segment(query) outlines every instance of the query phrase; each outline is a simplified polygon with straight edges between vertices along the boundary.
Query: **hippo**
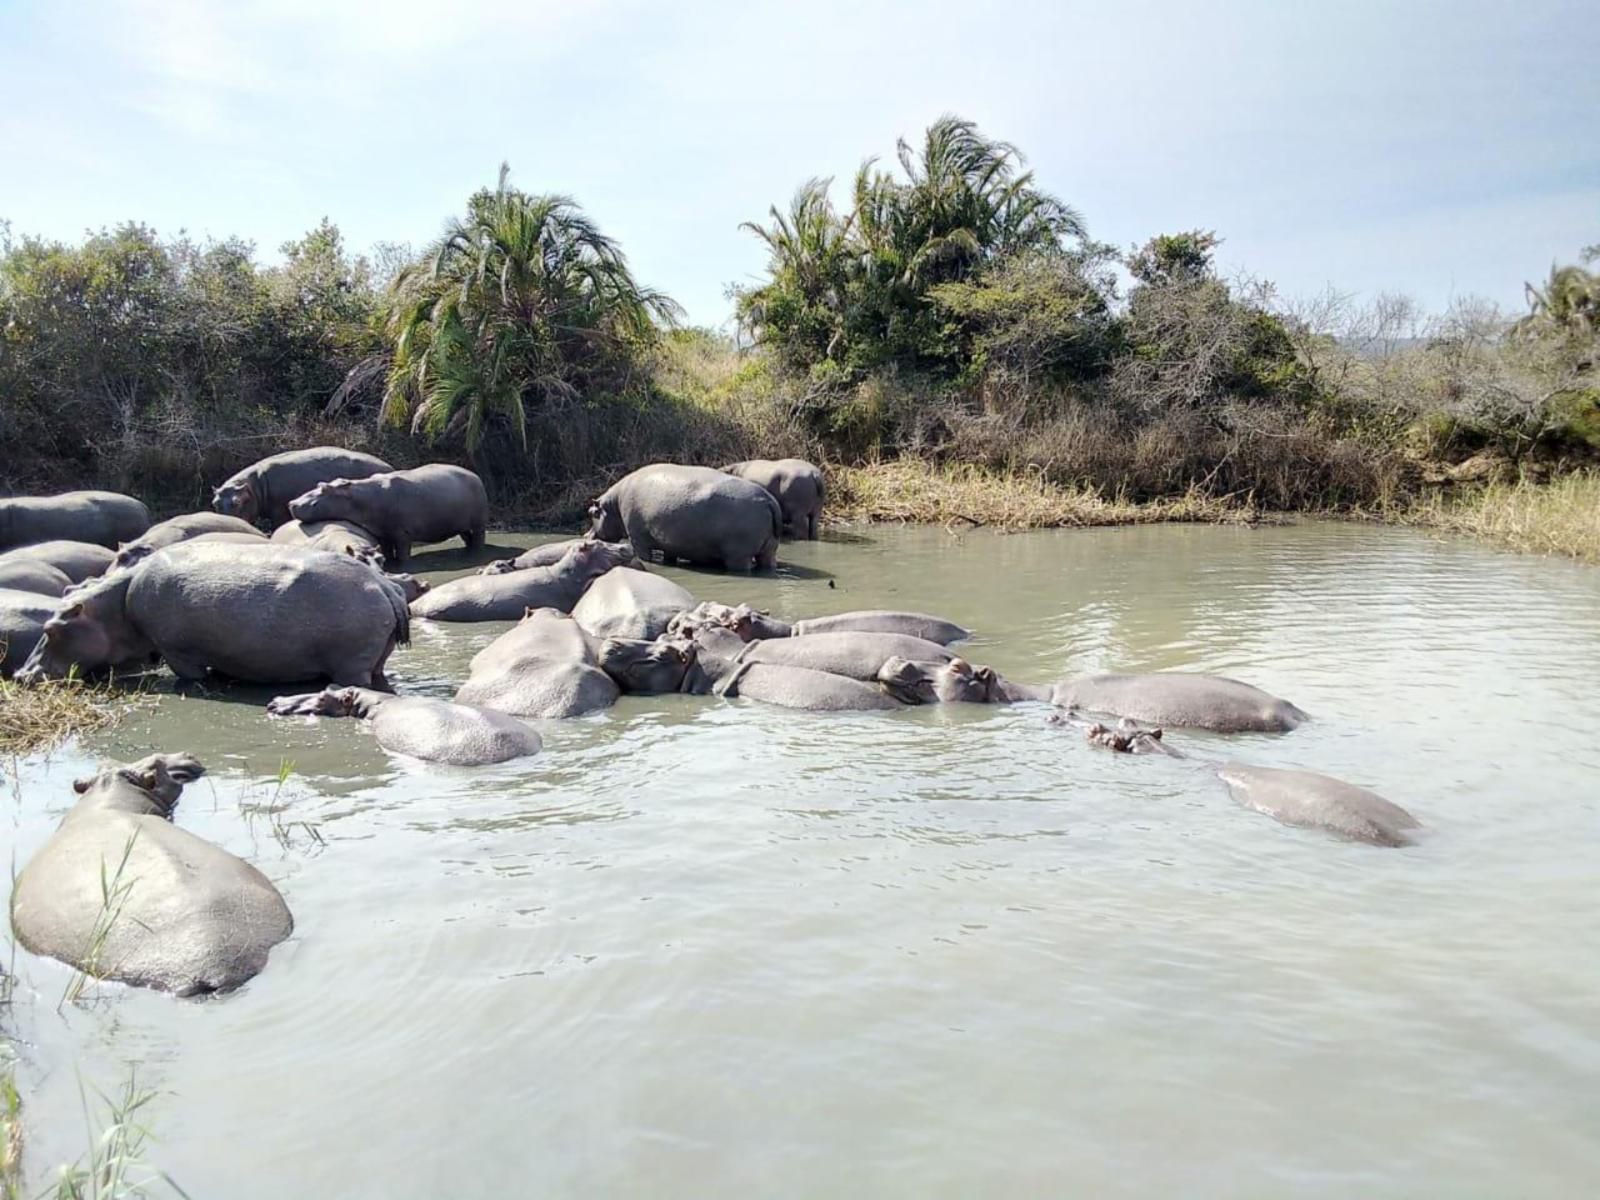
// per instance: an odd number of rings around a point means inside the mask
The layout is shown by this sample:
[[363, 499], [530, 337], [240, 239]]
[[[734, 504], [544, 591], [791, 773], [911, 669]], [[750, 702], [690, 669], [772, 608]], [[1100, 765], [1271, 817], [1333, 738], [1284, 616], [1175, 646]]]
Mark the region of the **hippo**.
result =
[[903, 703], [914, 704], [965, 702], [978, 703], [1011, 703], [1030, 700], [1048, 700], [1048, 690], [1006, 680], [987, 666], [975, 666], [956, 656], [944, 662], [911, 661], [900, 657], [890, 657], [880, 668], [877, 678], [885, 690]]
[[721, 654], [708, 652], [694, 639], [665, 637], [653, 640], [609, 638], [600, 645], [599, 660], [603, 669], [628, 693], [653, 694], [677, 692], [689, 694], [713, 694], [727, 698], [749, 698], [784, 707], [814, 711], [882, 710], [897, 709], [903, 706], [877, 684], [798, 666], [734, 661]]
[[380, 745], [386, 750], [434, 762], [465, 766], [491, 764], [539, 753], [543, 745], [539, 735], [525, 724], [503, 713], [427, 697], [401, 696], [355, 687], [331, 687], [315, 693], [279, 697], [269, 702], [268, 712], [275, 716], [353, 716], [368, 722]]
[[434, 588], [411, 605], [412, 616], [454, 622], [518, 620], [529, 608], [552, 608], [569, 613], [593, 581], [609, 572], [619, 561], [606, 542], [590, 541], [574, 545], [556, 564], [493, 576], [469, 575], [454, 579]]
[[772, 494], [779, 504], [783, 531], [787, 536], [816, 540], [820, 535], [820, 524], [825, 495], [823, 474], [816, 466], [804, 460], [789, 458], [779, 460], [757, 459], [731, 464], [721, 469], [726, 473], [759, 485]]
[[648, 563], [658, 550], [666, 561], [677, 559], [739, 572], [774, 568], [782, 518], [777, 500], [761, 486], [708, 468], [659, 463], [643, 467], [624, 477], [599, 497], [588, 511], [593, 521], [592, 536], [606, 540], [627, 539], [640, 559]]
[[274, 529], [290, 520], [289, 503], [322, 483], [341, 478], [355, 480], [395, 470], [387, 463], [371, 455], [328, 445], [277, 454], [263, 459], [233, 475], [214, 491], [212, 506], [215, 511], [236, 517], [252, 524], [263, 520]]
[[46, 622], [52, 617], [59, 600], [39, 593], [0, 587], [0, 677], [10, 678], [23, 668], [43, 635]]
[[1389, 848], [1410, 845], [1420, 824], [1409, 812], [1371, 791], [1322, 774], [1307, 771], [1257, 767], [1229, 761], [1216, 769], [1233, 798], [1246, 807], [1289, 825], [1321, 829], [1346, 839]]
[[354, 522], [339, 520], [308, 523], [292, 519], [272, 531], [271, 540], [280, 544], [301, 545], [367, 559], [381, 568], [385, 565], [378, 539], [374, 534]]
[[59, 598], [74, 584], [71, 578], [64, 572], [46, 562], [18, 559], [0, 563], [0, 588], [35, 593], [43, 596]]
[[[479, 569], [478, 574], [487, 575], [505, 574], [514, 571], [552, 565], [559, 561], [568, 550], [594, 538], [585, 537], [544, 544], [531, 548], [514, 558], [495, 560]], [[618, 557], [620, 566], [640, 567], [631, 545], [625, 541], [607, 543]]]
[[116, 553], [111, 549], [94, 543], [60, 540], [55, 540], [17, 548], [0, 554], [0, 566], [27, 561], [42, 562], [63, 572], [74, 585], [100, 575], [112, 566]]
[[1222, 733], [1291, 731], [1309, 718], [1301, 709], [1250, 685], [1221, 676], [1164, 672], [1132, 675], [1105, 674], [1063, 681], [1052, 690], [1051, 701], [1060, 707], [1124, 717], [1151, 724], [1205, 729]]
[[126, 569], [141, 561], [158, 550], [205, 535], [229, 534], [238, 539], [266, 541], [265, 536], [252, 525], [236, 517], [214, 512], [194, 512], [173, 517], [153, 525], [141, 536], [123, 545], [115, 556], [114, 567]]
[[471, 661], [468, 678], [455, 695], [458, 703], [483, 707], [522, 717], [569, 717], [608, 707], [616, 701], [620, 689], [599, 666], [593, 641], [569, 615], [547, 608], [530, 611], [520, 623], [481, 651]]
[[941, 618], [915, 613], [875, 610], [849, 612], [804, 620], [791, 624], [754, 609], [746, 604], [733, 606], [707, 601], [676, 619], [671, 631], [685, 633], [707, 623], [719, 624], [734, 630], [746, 641], [839, 632], [888, 633], [918, 638], [945, 646], [971, 638], [967, 629]]
[[195, 541], [160, 550], [130, 570], [115, 572], [68, 595], [44, 626], [44, 635], [18, 676], [25, 681], [128, 667], [158, 656], [183, 680], [196, 680], [209, 669], [245, 682], [280, 683], [326, 678], [337, 684], [388, 688], [382, 669], [394, 646], [409, 642], [408, 609], [398, 587], [367, 566], [347, 556], [270, 544], [243, 546]]
[[142, 502], [122, 494], [103, 491], [74, 491], [47, 497], [24, 497], [0, 499], [0, 551], [46, 542], [65, 540], [93, 543], [114, 550], [119, 544], [139, 537], [151, 525], [148, 510]]
[[683, 587], [661, 576], [625, 566], [619, 566], [592, 582], [571, 611], [573, 617], [588, 633], [597, 638], [615, 637], [650, 640], [662, 635], [675, 616], [694, 605], [694, 597]]
[[793, 638], [751, 641], [738, 655], [738, 661], [793, 666], [822, 671], [876, 684], [883, 666], [892, 658], [938, 664], [949, 663], [955, 656], [942, 646], [921, 639], [898, 634], [862, 632], [833, 632]]
[[289, 503], [289, 516], [304, 522], [349, 521], [376, 535], [385, 558], [390, 566], [404, 565], [415, 543], [440, 542], [459, 535], [469, 550], [483, 545], [488, 518], [488, 498], [480, 477], [467, 469], [443, 464], [431, 464], [408, 470], [369, 475], [359, 479], [340, 478], [321, 483]]
[[203, 775], [204, 767], [188, 754], [154, 754], [137, 762], [108, 768], [73, 783], [79, 798], [56, 831], [18, 874], [12, 894], [11, 922], [18, 941], [30, 951], [65, 962], [87, 976], [187, 995], [234, 990], [264, 969], [271, 949], [291, 935], [294, 920], [280, 892], [254, 866], [170, 822], [170, 817], [185, 785]]

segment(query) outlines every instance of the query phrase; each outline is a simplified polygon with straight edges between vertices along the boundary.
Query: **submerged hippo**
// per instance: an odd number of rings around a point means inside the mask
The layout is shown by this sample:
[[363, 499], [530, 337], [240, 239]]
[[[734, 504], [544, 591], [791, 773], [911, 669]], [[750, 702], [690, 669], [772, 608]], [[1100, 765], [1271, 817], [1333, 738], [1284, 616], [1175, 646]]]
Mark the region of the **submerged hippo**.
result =
[[368, 722], [379, 743], [388, 751], [446, 764], [467, 766], [490, 764], [539, 753], [543, 744], [538, 734], [523, 723], [500, 712], [426, 697], [400, 696], [357, 687], [329, 688], [319, 692], [275, 698], [267, 709], [274, 716], [303, 716], [356, 717]]
[[10, 678], [23, 668], [43, 636], [45, 625], [54, 612], [59, 600], [42, 594], [0, 587], [0, 677]]
[[118, 568], [131, 567], [158, 550], [206, 535], [225, 534], [233, 535], [234, 539], [267, 541], [264, 534], [248, 523], [236, 517], [216, 512], [194, 512], [173, 517], [153, 525], [138, 538], [123, 545], [117, 553], [114, 564]]
[[0, 561], [0, 588], [35, 593], [43, 596], [60, 598], [74, 583], [66, 573], [46, 562], [19, 559], [11, 561]]
[[824, 478], [820, 469], [805, 460], [789, 458], [778, 460], [755, 459], [729, 465], [721, 468], [726, 473], [759, 485], [772, 494], [779, 504], [784, 535], [815, 540], [820, 536], [820, 525], [825, 496]]
[[63, 677], [74, 670], [84, 674], [142, 664], [158, 655], [182, 679], [199, 679], [209, 669], [245, 682], [278, 683], [327, 678], [338, 684], [387, 687], [382, 668], [395, 646], [409, 642], [408, 610], [400, 589], [371, 568], [347, 556], [276, 545], [209, 544], [196, 540], [160, 550], [130, 570], [115, 572], [68, 595], [44, 627], [44, 634], [19, 676], [25, 680]]
[[413, 544], [439, 542], [459, 535], [469, 550], [483, 545], [488, 519], [488, 498], [480, 477], [467, 469], [443, 464], [429, 464], [415, 469], [377, 474], [358, 479], [340, 478], [321, 483], [289, 503], [289, 517], [305, 522], [348, 521], [374, 534], [389, 565], [400, 566], [409, 558]]
[[530, 609], [550, 608], [569, 613], [592, 582], [616, 567], [620, 559], [607, 542], [587, 541], [573, 545], [556, 564], [497, 575], [466, 575], [435, 587], [411, 605], [412, 616], [450, 622], [517, 620]]
[[901, 708], [901, 704], [875, 683], [799, 666], [753, 662], [737, 662], [720, 654], [707, 652], [696, 640], [666, 637], [651, 641], [610, 638], [601, 644], [599, 658], [602, 667], [626, 692], [643, 694], [686, 693], [753, 699], [785, 707], [814, 711], [884, 710]]
[[65, 574], [71, 583], [76, 584], [100, 575], [110, 568], [115, 558], [115, 551], [98, 544], [74, 541], [56, 540], [17, 548], [0, 554], [0, 567], [22, 562], [40, 562], [53, 567]]
[[649, 562], [658, 550], [668, 562], [674, 559], [740, 572], [774, 568], [782, 517], [776, 498], [759, 485], [707, 468], [658, 463], [634, 470], [600, 496], [589, 509], [594, 537], [606, 540], [628, 539], [639, 559]]
[[942, 646], [926, 640], [899, 634], [840, 631], [791, 638], [751, 641], [738, 655], [739, 662], [795, 666], [839, 675], [858, 680], [876, 682], [885, 663], [894, 658], [932, 663], [946, 663], [956, 656]]
[[214, 491], [212, 506], [217, 512], [233, 516], [253, 524], [261, 520], [274, 529], [290, 520], [289, 503], [320, 484], [335, 479], [359, 479], [394, 470], [389, 464], [371, 455], [328, 446], [281, 453], [265, 458], [233, 475]]
[[170, 817], [183, 788], [203, 773], [203, 766], [187, 754], [157, 754], [131, 764], [109, 768], [73, 784], [80, 797], [56, 831], [16, 877], [10, 914], [17, 940], [30, 951], [62, 961], [90, 976], [187, 995], [228, 990], [245, 983], [265, 966], [271, 948], [288, 937], [294, 928], [290, 911], [275, 886], [250, 864], [171, 823]]
[[[478, 574], [487, 575], [501, 574], [538, 567], [554, 565], [571, 549], [587, 541], [595, 540], [591, 536], [543, 544], [529, 549], [514, 558], [495, 560], [479, 569]], [[619, 565], [633, 567], [639, 565], [631, 545], [625, 541], [607, 543], [618, 557]]]
[[553, 609], [541, 609], [528, 613], [520, 623], [477, 654], [470, 663], [469, 678], [456, 693], [456, 701], [524, 717], [571, 717], [613, 705], [620, 692], [615, 682], [599, 667], [594, 642], [570, 616]]
[[744, 604], [733, 606], [708, 601], [700, 604], [675, 620], [670, 632], [686, 634], [703, 625], [716, 624], [734, 630], [744, 641], [751, 641], [840, 632], [901, 634], [946, 646], [971, 638], [970, 631], [945, 619], [918, 613], [878, 610], [855, 611], [788, 623]]
[[958, 656], [942, 662], [914, 661], [892, 656], [880, 668], [877, 679], [887, 692], [905, 704], [954, 703], [1008, 703], [1048, 700], [1048, 689], [1008, 681], [988, 666], [974, 666]]
[[112, 549], [143, 534], [150, 525], [149, 511], [141, 501], [118, 493], [91, 490], [69, 492], [47, 497], [23, 497], [0, 499], [0, 551], [40, 543], [63, 540], [91, 543]]
[[1063, 682], [1055, 686], [1050, 698], [1058, 706], [1128, 718], [1150, 724], [1204, 729], [1225, 733], [1254, 731], [1283, 732], [1295, 729], [1309, 717], [1292, 704], [1242, 682], [1215, 675], [1163, 672], [1149, 674], [1088, 676]]
[[676, 583], [659, 575], [620, 565], [592, 582], [571, 611], [573, 618], [590, 634], [597, 638], [615, 637], [652, 640], [663, 634], [674, 617], [695, 604], [693, 595]]
[[1289, 825], [1322, 829], [1345, 838], [1387, 847], [1410, 845], [1420, 824], [1409, 812], [1369, 790], [1314, 772], [1251, 766], [1230, 761], [1217, 768], [1217, 773], [1238, 803]]

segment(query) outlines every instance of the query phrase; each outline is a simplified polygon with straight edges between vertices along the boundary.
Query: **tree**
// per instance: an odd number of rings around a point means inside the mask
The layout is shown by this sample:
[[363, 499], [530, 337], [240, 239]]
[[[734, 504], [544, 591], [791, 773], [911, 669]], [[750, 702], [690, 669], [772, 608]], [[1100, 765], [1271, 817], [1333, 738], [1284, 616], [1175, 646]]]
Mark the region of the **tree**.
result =
[[564, 404], [578, 399], [589, 386], [611, 384], [657, 336], [657, 322], [674, 323], [680, 310], [667, 296], [637, 284], [616, 244], [567, 196], [527, 194], [508, 185], [509, 167], [502, 166], [496, 188], [471, 196], [465, 219], [453, 221], [444, 236], [395, 280], [386, 330], [391, 356], [383, 404], [383, 419], [437, 439], [462, 435], [469, 453], [476, 453], [490, 426], [501, 425], [526, 445], [527, 404]]

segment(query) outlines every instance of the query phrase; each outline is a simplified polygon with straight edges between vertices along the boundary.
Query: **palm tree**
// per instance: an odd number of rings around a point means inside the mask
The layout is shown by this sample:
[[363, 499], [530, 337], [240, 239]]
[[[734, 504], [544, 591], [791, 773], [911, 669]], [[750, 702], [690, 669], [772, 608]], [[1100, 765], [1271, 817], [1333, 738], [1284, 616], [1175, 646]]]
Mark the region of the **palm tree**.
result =
[[1579, 338], [1588, 338], [1600, 331], [1600, 275], [1575, 265], [1553, 266], [1543, 288], [1529, 282], [1524, 286], [1530, 310], [1513, 328], [1517, 334], [1531, 337], [1550, 333], [1574, 335]]
[[667, 296], [636, 283], [620, 250], [568, 196], [526, 194], [508, 185], [508, 166], [502, 165], [496, 189], [472, 196], [465, 219], [453, 221], [442, 238], [396, 278], [386, 329], [393, 350], [383, 397], [383, 419], [436, 439], [461, 434], [470, 453], [475, 453], [491, 423], [507, 425], [525, 446], [527, 404], [576, 400], [585, 381], [622, 362], [655, 338], [659, 323], [674, 324], [681, 310]]

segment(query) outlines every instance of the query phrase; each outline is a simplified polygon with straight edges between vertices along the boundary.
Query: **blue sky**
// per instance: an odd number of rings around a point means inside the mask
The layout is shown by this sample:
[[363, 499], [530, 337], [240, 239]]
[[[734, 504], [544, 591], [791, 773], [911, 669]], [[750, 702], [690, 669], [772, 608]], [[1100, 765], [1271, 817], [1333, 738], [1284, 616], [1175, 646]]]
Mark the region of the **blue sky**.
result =
[[1117, 3], [643, 2], [260, 0], [0, 3], [0, 213], [16, 231], [74, 239], [86, 228], [136, 218], [165, 231], [252, 238], [265, 254], [329, 215], [357, 248], [383, 239], [423, 244], [506, 159], [519, 187], [572, 193], [625, 248], [640, 278], [675, 295], [701, 324], [727, 319], [726, 285], [757, 276], [764, 256], [738, 222], [760, 217], [810, 175], [849, 177], [859, 162], [951, 110], [1022, 147], [1042, 184], [1079, 208], [1096, 238], [1127, 246], [1158, 232], [1204, 226], [1223, 235], [1222, 266], [1276, 281], [1282, 293], [1406, 291], [1432, 310], [1466, 294], [1518, 306], [1524, 281], [1600, 238], [1600, 2], [1177, 0]]

